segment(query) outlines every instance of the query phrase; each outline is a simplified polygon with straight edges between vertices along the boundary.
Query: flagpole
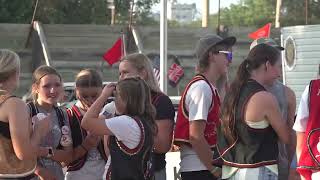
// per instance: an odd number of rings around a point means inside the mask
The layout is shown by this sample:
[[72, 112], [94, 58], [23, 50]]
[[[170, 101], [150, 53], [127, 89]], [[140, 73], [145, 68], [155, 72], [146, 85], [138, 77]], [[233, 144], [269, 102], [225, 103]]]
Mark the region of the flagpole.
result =
[[269, 23], [269, 29], [268, 34], [268, 38], [270, 38], [271, 31], [271, 27], [272, 25], [273, 24]]
[[160, 13], [160, 88], [166, 95], [167, 93], [167, 77], [166, 79], [167, 71], [167, 0], [160, 0], [160, 4], [161, 8]]
[[126, 50], [125, 35], [122, 29], [121, 31], [121, 36], [122, 42], [121, 49], [124, 57], [125, 56], [127, 55]]

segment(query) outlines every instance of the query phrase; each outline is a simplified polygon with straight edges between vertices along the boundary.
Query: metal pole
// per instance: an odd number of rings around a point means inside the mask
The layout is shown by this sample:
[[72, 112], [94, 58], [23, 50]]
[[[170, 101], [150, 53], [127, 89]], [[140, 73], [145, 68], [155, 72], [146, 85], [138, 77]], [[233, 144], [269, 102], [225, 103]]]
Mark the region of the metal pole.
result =
[[111, 25], [114, 25], [115, 23], [115, 8], [112, 8], [111, 11]]
[[202, 17], [202, 28], [206, 28], [208, 27], [209, 11], [209, 0], [203, 0], [203, 8], [202, 12], [203, 10]]
[[282, 0], [277, 0], [276, 9], [275, 25], [275, 28], [279, 28], [280, 26], [280, 18], [281, 8]]
[[160, 13], [160, 89], [165, 93], [167, 93], [167, 77], [166, 79], [167, 71], [167, 0], [160, 0], [160, 4], [161, 8]]
[[38, 5], [39, 0], [36, 0], [35, 6], [33, 12], [32, 20], [31, 21], [29, 30], [27, 38], [25, 45], [26, 49], [27, 48], [29, 43], [33, 28], [33, 24], [35, 17], [37, 11]]
[[217, 34], [220, 35], [220, 0], [218, 2], [218, 18], [217, 27], [218, 25], [217, 30]]
[[115, 24], [115, 9], [114, 0], [107, 0], [106, 4], [107, 2], [107, 9], [110, 9], [111, 11], [111, 19], [110, 24], [113, 25]]
[[305, 0], [305, 23], [307, 26], [308, 22], [308, 0]]

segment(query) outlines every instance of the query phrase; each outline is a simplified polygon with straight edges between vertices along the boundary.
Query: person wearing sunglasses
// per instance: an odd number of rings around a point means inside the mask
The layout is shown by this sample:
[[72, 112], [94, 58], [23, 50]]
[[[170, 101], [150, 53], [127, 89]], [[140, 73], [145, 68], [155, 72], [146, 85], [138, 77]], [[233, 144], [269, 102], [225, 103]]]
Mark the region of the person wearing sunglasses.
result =
[[229, 37], [224, 39], [216, 35], [207, 35], [200, 38], [196, 46], [195, 52], [197, 60], [197, 65], [196, 69], [198, 74], [188, 83], [181, 98], [178, 110], [176, 125], [174, 132], [174, 144], [180, 147], [181, 157], [180, 168], [181, 176], [183, 180], [195, 179], [210, 180], [219, 178], [219, 169], [213, 166], [211, 162], [213, 157], [218, 152], [214, 150], [216, 143], [216, 134], [215, 130], [216, 126], [219, 122], [219, 118], [220, 98], [217, 89], [217, 82], [221, 77], [225, 77], [228, 71], [228, 67], [232, 59], [232, 47], [236, 41], [236, 37]]

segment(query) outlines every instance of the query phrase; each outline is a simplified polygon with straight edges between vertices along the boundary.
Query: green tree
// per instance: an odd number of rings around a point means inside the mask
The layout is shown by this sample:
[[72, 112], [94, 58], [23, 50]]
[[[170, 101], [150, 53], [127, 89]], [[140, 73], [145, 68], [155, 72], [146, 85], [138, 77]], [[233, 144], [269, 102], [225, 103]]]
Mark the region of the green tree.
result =
[[275, 11], [276, 0], [243, 0], [238, 4], [233, 4], [229, 7], [221, 10], [221, 23], [223, 24], [237, 26], [260, 26], [265, 24], [269, 22], [273, 22], [274, 21]]
[[32, 1], [26, 0], [0, 0], [0, 23], [30, 23], [32, 15]]
[[[106, 0], [39, 0], [37, 12], [35, 19], [48, 24], [52, 23], [59, 24], [110, 24], [111, 12], [107, 7]], [[0, 15], [1, 13], [0, 23], [30, 23], [34, 7], [36, 0], [0, 0]], [[135, 14], [134, 19], [138, 22], [150, 22], [151, 20], [149, 16], [151, 8], [153, 4], [159, 2], [159, 0], [137, 0], [135, 6]], [[128, 0], [115, 0], [116, 23], [123, 24], [127, 23], [129, 19], [130, 1]]]
[[[228, 7], [221, 10], [221, 23], [226, 25], [239, 26], [255, 26], [259, 27], [269, 22], [274, 22], [275, 18], [276, 0], [242, 0], [237, 4], [233, 4]], [[281, 26], [286, 26], [301, 25], [305, 24], [305, 1], [299, 0], [282, 0], [281, 15]], [[316, 24], [320, 23], [320, 0], [309, 0], [309, 24]]]

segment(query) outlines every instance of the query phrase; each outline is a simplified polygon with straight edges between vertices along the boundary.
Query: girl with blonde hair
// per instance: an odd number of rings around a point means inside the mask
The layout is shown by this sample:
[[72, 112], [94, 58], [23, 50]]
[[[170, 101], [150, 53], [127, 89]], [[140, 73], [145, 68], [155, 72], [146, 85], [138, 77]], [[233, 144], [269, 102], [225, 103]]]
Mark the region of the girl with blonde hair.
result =
[[48, 117], [40, 121], [36, 120], [32, 128], [31, 119], [29, 119], [27, 106], [22, 100], [12, 95], [13, 91], [18, 87], [20, 72], [20, 59], [18, 55], [10, 50], [0, 49], [0, 179], [5, 179], [9, 178], [14, 179], [30, 179], [33, 175], [36, 165], [36, 154], [40, 140], [48, 132], [49, 126], [49, 119]]
[[[154, 151], [153, 156], [154, 160], [155, 180], [166, 180], [166, 169], [165, 171], [166, 164], [165, 157], [165, 153], [169, 151], [171, 147], [172, 140], [174, 119], [175, 115], [175, 111], [172, 103], [169, 97], [160, 91], [157, 79], [155, 77], [152, 64], [147, 56], [141, 53], [135, 53], [126, 56], [121, 59], [119, 66], [119, 81], [129, 77], [139, 77], [143, 79], [149, 87], [151, 91], [151, 99], [152, 103], [156, 109], [156, 122], [158, 129], [158, 133], [155, 138]], [[115, 114], [115, 107], [113, 103], [109, 103], [104, 107], [103, 112], [107, 112]]]

